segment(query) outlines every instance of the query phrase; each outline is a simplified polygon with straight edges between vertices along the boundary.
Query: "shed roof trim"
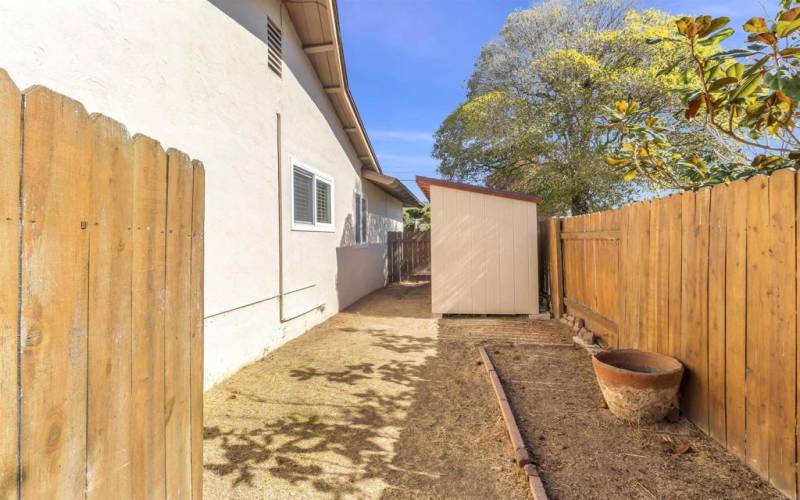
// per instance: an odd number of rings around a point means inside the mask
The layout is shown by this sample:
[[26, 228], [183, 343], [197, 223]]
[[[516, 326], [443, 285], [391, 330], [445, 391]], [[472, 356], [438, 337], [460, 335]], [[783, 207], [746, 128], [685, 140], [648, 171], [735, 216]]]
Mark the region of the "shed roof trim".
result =
[[487, 195], [524, 201], [535, 203], [539, 203], [542, 201], [541, 197], [524, 193], [511, 191], [499, 190], [467, 184], [420, 176], [416, 176], [416, 181], [418, 185], [427, 198], [430, 199], [430, 186], [438, 186], [453, 189], [478, 193]]

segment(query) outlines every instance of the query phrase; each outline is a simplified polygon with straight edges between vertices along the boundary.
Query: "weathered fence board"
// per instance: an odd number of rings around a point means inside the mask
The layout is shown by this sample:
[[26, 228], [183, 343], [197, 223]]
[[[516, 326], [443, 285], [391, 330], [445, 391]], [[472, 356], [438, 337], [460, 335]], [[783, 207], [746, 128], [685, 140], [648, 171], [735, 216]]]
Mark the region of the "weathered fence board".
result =
[[790, 497], [798, 498], [797, 461], [800, 447], [796, 400], [800, 400], [798, 342], [800, 338], [798, 279], [800, 196], [797, 171], [787, 170], [772, 174], [626, 206], [616, 210], [550, 221], [549, 242], [552, 311], [557, 317], [562, 303], [569, 314], [583, 318], [608, 347], [652, 349], [679, 357], [687, 369], [682, 390], [682, 410], [694, 422]]
[[92, 149], [91, 120], [81, 104], [42, 87], [34, 87], [25, 93], [22, 197], [23, 217], [21, 304], [21, 396], [20, 463], [22, 475], [21, 494], [22, 498], [83, 498], [86, 487], [87, 388], [88, 270], [89, 171]]
[[193, 178], [191, 235], [190, 328], [191, 343], [190, 348], [191, 358], [190, 362], [191, 434], [191, 470], [192, 498], [198, 500], [202, 499], [203, 447], [203, 366], [204, 354], [203, 333], [204, 311], [204, 235], [205, 213], [205, 173], [201, 162], [195, 160], [192, 162]]
[[20, 92], [4, 70], [0, 70], [0, 153], [0, 281], [0, 376], [0, 461], [0, 499], [17, 499], [17, 489], [18, 389], [17, 373], [19, 347], [18, 343], [19, 249], [19, 212], [21, 96]]
[[0, 490], [0, 498], [202, 498], [203, 277], [204, 175], [202, 164], [173, 149], [167, 155], [157, 141], [141, 136], [131, 138], [123, 125], [101, 115], [89, 115], [80, 103], [42, 87], [33, 87], [22, 94], [0, 69], [0, 282]]
[[167, 166], [166, 154], [158, 142], [138, 134], [134, 139], [135, 170], [134, 175], [132, 300], [133, 328], [133, 434], [132, 477], [134, 498], [165, 498], [165, 436], [164, 361], [165, 305], [164, 297], [166, 264], [165, 255], [165, 237]]
[[737, 182], [729, 186], [730, 200], [726, 233], [726, 319], [725, 326], [726, 362], [726, 436], [728, 448], [741, 459], [745, 460], [745, 429], [746, 407], [745, 401], [746, 383], [746, 349], [747, 309], [746, 305], [747, 295], [747, 245], [746, 230], [748, 206], [747, 183]]
[[166, 282], [166, 330], [165, 345], [166, 423], [165, 440], [172, 445], [167, 447], [166, 464], [167, 498], [189, 498], [191, 494], [191, 478], [190, 474], [191, 460], [190, 362], [191, 344], [190, 340], [191, 298], [190, 291], [191, 257], [192, 201], [193, 185], [192, 167], [189, 158], [179, 151], [171, 149], [167, 151], [168, 162], [167, 239], [166, 258], [172, 265], [167, 269]]
[[795, 421], [796, 375], [795, 371], [796, 357], [796, 315], [796, 241], [795, 172], [787, 170], [774, 173], [769, 181], [770, 256], [772, 271], [770, 279], [774, 290], [771, 300], [772, 327], [764, 332], [768, 346], [766, 350], [769, 368], [769, 406], [767, 411], [769, 431], [769, 480], [783, 491], [794, 491], [796, 487], [795, 451], [796, 453], [795, 430], [785, 423]]
[[133, 153], [132, 142], [125, 128], [120, 124], [101, 115], [92, 117], [93, 133], [93, 145], [90, 168], [89, 269], [88, 392], [87, 479], [87, 498], [100, 500], [114, 496], [127, 497], [131, 495], [131, 433], [119, 431], [131, 427], [131, 364], [117, 361], [131, 358], [131, 285], [132, 255], [131, 234], [133, 199]]

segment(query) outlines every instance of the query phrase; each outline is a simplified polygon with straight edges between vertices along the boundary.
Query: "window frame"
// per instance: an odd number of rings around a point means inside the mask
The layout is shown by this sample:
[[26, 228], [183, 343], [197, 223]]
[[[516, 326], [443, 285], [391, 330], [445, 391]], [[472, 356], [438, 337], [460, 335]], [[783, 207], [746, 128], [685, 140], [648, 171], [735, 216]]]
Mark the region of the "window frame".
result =
[[[369, 220], [369, 198], [364, 190], [356, 190], [354, 194], [354, 201], [357, 206], [354, 207], [354, 214], [355, 222], [354, 226], [355, 238], [354, 242], [356, 246], [365, 246], [369, 244], [369, 234], [368, 230]], [[364, 224], [363, 233], [364, 238], [363, 241], [359, 241], [359, 230], [360, 220], [363, 220]]]
[[[333, 177], [314, 168], [295, 158], [291, 158], [290, 165], [291, 182], [290, 187], [291, 219], [291, 229], [295, 231], [318, 232], [335, 232], [335, 184]], [[312, 190], [311, 194], [312, 202], [312, 215], [314, 222], [310, 224], [296, 221], [295, 214], [295, 185], [294, 174], [296, 168], [304, 171], [312, 176]], [[317, 179], [329, 185], [330, 194], [330, 217], [331, 223], [321, 223], [317, 221]]]

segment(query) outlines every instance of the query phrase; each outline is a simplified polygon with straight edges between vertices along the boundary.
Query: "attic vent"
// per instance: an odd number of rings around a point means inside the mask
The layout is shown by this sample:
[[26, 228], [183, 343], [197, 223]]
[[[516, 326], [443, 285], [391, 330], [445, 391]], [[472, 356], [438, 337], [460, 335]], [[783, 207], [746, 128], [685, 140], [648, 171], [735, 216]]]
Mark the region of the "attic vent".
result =
[[272, 19], [268, 17], [268, 66], [280, 77], [282, 73], [282, 35], [281, 30], [278, 26]]

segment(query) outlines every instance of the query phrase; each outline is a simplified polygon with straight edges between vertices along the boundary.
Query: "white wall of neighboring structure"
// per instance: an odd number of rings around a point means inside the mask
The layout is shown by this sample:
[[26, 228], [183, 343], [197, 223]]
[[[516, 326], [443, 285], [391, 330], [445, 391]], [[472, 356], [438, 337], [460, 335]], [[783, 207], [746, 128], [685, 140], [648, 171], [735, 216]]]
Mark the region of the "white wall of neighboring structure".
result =
[[[401, 203], [360, 177], [361, 164], [309, 62], [288, 17], [278, 0], [214, 0], [222, 9], [205, 0], [28, 0], [0, 3], [0, 67], [6, 69], [21, 89], [39, 83], [81, 101], [89, 112], [101, 112], [125, 124], [131, 133], [146, 133], [168, 147], [175, 147], [204, 162], [206, 170], [205, 383], [207, 387], [328, 317], [365, 294], [385, 284], [385, 231], [402, 229]], [[293, 157], [334, 178], [335, 232], [291, 231], [291, 161]], [[281, 79], [267, 67], [266, 16], [282, 24], [284, 69]], [[364, 190], [369, 198], [369, 245], [356, 246], [353, 240], [353, 193]], [[288, 293], [284, 311], [298, 313], [298, 318], [281, 323], [279, 303], [278, 195], [284, 199], [284, 289]], [[278, 193], [276, 113], [282, 121], [283, 193]]]

